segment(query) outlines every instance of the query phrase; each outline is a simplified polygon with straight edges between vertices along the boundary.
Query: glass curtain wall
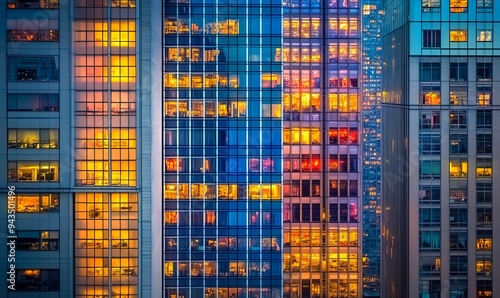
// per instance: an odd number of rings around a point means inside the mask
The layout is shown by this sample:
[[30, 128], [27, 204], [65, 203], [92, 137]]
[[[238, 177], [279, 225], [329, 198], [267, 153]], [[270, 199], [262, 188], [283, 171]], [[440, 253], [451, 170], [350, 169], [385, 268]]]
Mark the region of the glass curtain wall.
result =
[[281, 21], [282, 3], [278, 1], [241, 1], [164, 1], [164, 78], [164, 277], [165, 297], [252, 297], [280, 297], [282, 292], [282, 106], [282, 66], [280, 53], [275, 52], [282, 46]]

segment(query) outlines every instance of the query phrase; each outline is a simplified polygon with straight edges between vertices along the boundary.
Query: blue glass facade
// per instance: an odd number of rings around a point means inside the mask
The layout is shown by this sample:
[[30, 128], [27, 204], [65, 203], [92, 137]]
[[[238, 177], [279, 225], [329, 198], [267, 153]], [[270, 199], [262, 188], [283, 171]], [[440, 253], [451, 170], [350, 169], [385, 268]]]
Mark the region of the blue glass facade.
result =
[[164, 297], [280, 297], [282, 292], [282, 121], [281, 115], [282, 67], [280, 56], [275, 53], [282, 45], [281, 1], [164, 1], [164, 250]]
[[380, 297], [380, 190], [381, 186], [380, 161], [380, 141], [381, 137], [380, 124], [381, 92], [381, 59], [382, 49], [381, 36], [382, 14], [382, 0], [368, 0], [363, 2], [362, 22], [363, 26], [362, 30], [363, 76], [362, 84], [363, 92], [363, 125], [362, 148], [363, 152], [362, 181], [363, 188], [362, 192], [363, 212], [362, 218], [363, 228], [363, 241], [362, 246], [363, 254], [363, 297]]

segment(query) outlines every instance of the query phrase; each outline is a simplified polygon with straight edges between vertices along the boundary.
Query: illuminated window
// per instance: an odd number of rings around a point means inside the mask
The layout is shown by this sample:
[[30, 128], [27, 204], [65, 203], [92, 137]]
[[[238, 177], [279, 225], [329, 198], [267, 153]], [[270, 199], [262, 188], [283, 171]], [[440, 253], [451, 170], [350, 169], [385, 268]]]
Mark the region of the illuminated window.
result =
[[38, 162], [19, 161], [17, 162], [8, 162], [8, 177], [9, 181], [28, 182], [52, 182], [59, 181], [59, 169], [58, 162], [54, 161]]
[[467, 7], [468, 3], [468, 0], [450, 0], [450, 12], [451, 12], [457, 13], [466, 12]]
[[16, 194], [16, 211], [21, 213], [24, 212], [32, 213], [45, 212], [59, 212], [59, 194]]
[[23, 9], [55, 9], [59, 8], [59, 0], [30, 0], [26, 1], [22, 0], [8, 0], [7, 3], [7, 8], [12, 9], [20, 8]]
[[492, 231], [490, 230], [478, 230], [476, 233], [476, 249], [479, 250], [491, 250], [492, 248]]
[[8, 148], [19, 148], [42, 149], [49, 149], [58, 148], [59, 146], [58, 130], [54, 129], [8, 129]]
[[489, 256], [478, 256], [478, 260], [476, 260], [476, 271], [478, 275], [491, 275], [492, 271], [492, 261]]
[[175, 275], [176, 267], [175, 269], [176, 262], [164, 262], [164, 275], [167, 276], [175, 276]]
[[440, 87], [438, 86], [422, 86], [420, 92], [422, 101], [421, 102], [422, 104], [427, 105], [440, 105], [441, 101], [440, 92]]
[[262, 88], [274, 88], [281, 85], [281, 76], [278, 74], [262, 74], [262, 79], [261, 84]]
[[477, 30], [477, 41], [480, 42], [491, 42], [492, 40], [492, 30]]
[[463, 42], [467, 41], [467, 30], [450, 30], [450, 42]]
[[165, 211], [164, 214], [164, 220], [165, 224], [170, 225], [176, 225], [177, 223], [177, 212], [175, 211]]
[[450, 177], [467, 177], [467, 161], [461, 161], [458, 159], [452, 159], [454, 160], [450, 160]]
[[477, 177], [492, 177], [492, 159], [490, 158], [477, 158], [476, 167], [476, 173]]
[[16, 291], [23, 292], [59, 292], [60, 288], [60, 271], [57, 269], [16, 269], [17, 276], [16, 283]]
[[467, 103], [467, 86], [450, 86], [450, 104], [453, 105], [466, 105]]

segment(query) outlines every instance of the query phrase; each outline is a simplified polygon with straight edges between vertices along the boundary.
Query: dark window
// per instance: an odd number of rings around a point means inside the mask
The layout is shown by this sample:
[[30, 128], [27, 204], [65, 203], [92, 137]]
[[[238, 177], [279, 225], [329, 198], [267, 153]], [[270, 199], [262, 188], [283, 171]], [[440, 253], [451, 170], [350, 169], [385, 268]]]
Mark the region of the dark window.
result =
[[350, 155], [349, 158], [349, 172], [358, 172], [358, 159], [357, 155]]
[[23, 292], [55, 292], [59, 291], [59, 284], [60, 276], [59, 270], [53, 269], [18, 269], [17, 272], [17, 280], [16, 291]]
[[304, 204], [302, 204], [302, 222], [309, 222], [311, 218], [310, 211], [310, 204], [308, 203]]
[[478, 134], [476, 138], [477, 142], [477, 153], [480, 154], [491, 154], [492, 152], [492, 135], [490, 134]]
[[467, 111], [450, 111], [450, 129], [466, 129], [467, 127]]
[[441, 34], [440, 30], [423, 30], [423, 47], [426, 48], [437, 48], [441, 47]]
[[330, 203], [329, 210], [329, 214], [330, 218], [329, 219], [330, 222], [338, 222], [338, 205], [335, 203], [331, 204]]
[[467, 231], [450, 231], [450, 251], [467, 251]]
[[421, 208], [419, 211], [419, 218], [420, 226], [439, 226], [441, 221], [441, 210], [438, 208]]
[[467, 256], [450, 256], [450, 275], [467, 275], [467, 268], [468, 268], [467, 264], [468, 264], [467, 260]]
[[477, 208], [477, 225], [480, 226], [491, 226], [492, 222], [492, 208]]
[[450, 134], [450, 154], [467, 154], [468, 148], [468, 139], [466, 134]]
[[467, 63], [456, 63], [452, 62], [451, 64], [450, 62], [450, 81], [467, 81]]
[[420, 153], [423, 155], [439, 155], [440, 153], [440, 147], [441, 135], [438, 133], [431, 134], [427, 133], [420, 133]]
[[356, 180], [349, 180], [349, 197], [357, 197], [358, 195], [358, 181]]
[[480, 81], [491, 81], [492, 79], [492, 63], [477, 63], [477, 80]]
[[59, 73], [57, 57], [8, 57], [8, 81], [54, 81], [59, 79]]
[[[476, 281], [477, 293], [477, 298], [489, 298], [493, 297], [492, 292], [492, 280], [478, 280]], [[488, 0], [483, 0], [486, 1]]]
[[302, 180], [302, 194], [300, 194], [304, 197], [309, 197], [310, 195], [310, 181], [306, 180]]
[[440, 128], [440, 112], [438, 111], [421, 111], [420, 120], [420, 129], [436, 129]]
[[348, 181], [346, 180], [340, 180], [339, 183], [339, 196], [342, 197], [347, 197], [348, 195]]
[[465, 208], [450, 208], [450, 226], [452, 227], [463, 226], [467, 226], [467, 209]]
[[477, 128], [491, 128], [492, 126], [492, 112], [491, 110], [487, 110], [483, 111], [484, 110], [478, 110], [477, 113]]
[[340, 213], [339, 222], [343, 222], [342, 223], [348, 222], [348, 204], [340, 204]]
[[430, 179], [439, 178], [440, 176], [440, 172], [441, 168], [440, 161], [420, 161], [420, 178], [423, 179]]
[[28, 9], [57, 9], [59, 6], [59, 0], [8, 0], [7, 3], [7, 7], [10, 9], [17, 9], [21, 8]]
[[440, 203], [440, 186], [436, 185], [422, 185], [421, 184], [419, 194], [420, 192], [420, 203], [431, 203], [429, 204], [437, 203], [435, 204]]
[[8, 94], [8, 110], [11, 111], [59, 111], [59, 94]]
[[292, 204], [292, 222], [300, 222], [300, 205], [301, 204], [296, 203]]
[[337, 197], [338, 195], [338, 181], [336, 180], [330, 180], [330, 196], [333, 197]]
[[421, 63], [420, 64], [420, 80], [421, 82], [440, 81], [441, 77], [441, 74], [440, 63], [438, 62], [431, 63], [427, 62], [423, 62]]
[[320, 204], [312, 204], [312, 222], [319, 222], [320, 220]]
[[439, 250], [441, 246], [441, 240], [440, 235], [441, 237], [440, 231], [421, 231], [419, 232], [420, 244], [420, 249], [423, 250], [435, 250], [439, 251]]
[[487, 203], [492, 202], [492, 183], [490, 182], [477, 182], [477, 187], [476, 185], [477, 193], [477, 202], [480, 203]]

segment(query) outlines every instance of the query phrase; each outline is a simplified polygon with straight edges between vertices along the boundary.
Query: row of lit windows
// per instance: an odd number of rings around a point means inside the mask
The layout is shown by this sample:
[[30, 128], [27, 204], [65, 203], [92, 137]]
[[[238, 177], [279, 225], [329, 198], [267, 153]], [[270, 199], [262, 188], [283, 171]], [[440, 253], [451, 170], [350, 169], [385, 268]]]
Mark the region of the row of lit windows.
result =
[[[284, 265], [283, 270], [286, 271], [298, 272], [299, 271], [306, 272], [327, 271], [326, 264], [321, 262], [320, 254], [308, 254], [304, 253], [300, 254], [293, 254], [284, 253]], [[349, 254], [345, 253], [337, 254], [328, 254], [328, 272], [357, 272], [358, 268], [357, 264], [358, 262], [356, 254]]]
[[92, 160], [94, 156], [85, 156], [90, 160], [76, 161], [76, 186], [90, 186], [88, 185], [96, 186], [107, 186], [111, 185], [122, 186], [136, 186], [137, 170], [136, 167], [135, 154], [127, 158], [133, 158], [133, 160], [122, 160], [121, 156], [116, 156], [117, 161], [108, 162], [107, 160]]
[[[455, 13], [459, 13], [466, 12], [467, 10], [468, 4], [468, 0], [450, 0], [449, 4], [450, 12]], [[436, 8], [440, 8], [441, 6], [441, 0], [422, 0], [422, 6], [424, 9], [424, 11], [433, 11], [428, 9]], [[492, 8], [493, 2], [493, 0], [477, 0], [477, 7], [480, 8]]]
[[[244, 117], [246, 116], [247, 105], [246, 101], [231, 101], [217, 102], [213, 100], [207, 100], [203, 101], [192, 100], [190, 101], [165, 101], [165, 116], [168, 117]], [[262, 117], [281, 117], [281, 104], [266, 104], [262, 103]]]
[[18, 161], [16, 162], [8, 162], [8, 181], [27, 182], [52, 182], [59, 181], [59, 163], [56, 161], [47, 161], [43, 162], [35, 161]]
[[[321, 62], [321, 56], [319, 48], [291, 48], [285, 47], [282, 49], [283, 53], [283, 62], [313, 63], [317, 63]], [[358, 62], [358, 45], [355, 43], [346, 44], [348, 43], [342, 43], [338, 44], [330, 44], [328, 51], [328, 62]], [[280, 55], [281, 49], [277, 48], [276, 51], [276, 60], [280, 62]]]
[[[101, 282], [109, 283], [111, 277], [121, 286], [113, 286], [112, 290], [119, 295], [137, 294], [138, 256], [138, 219], [137, 212], [138, 196], [134, 193], [80, 193], [75, 196], [75, 281], [77, 295], [105, 295], [109, 288], [100, 286]], [[101, 278], [99, 282], [95, 277]], [[110, 209], [117, 212], [111, 213]]]
[[267, 298], [274, 297], [279, 297], [281, 291], [279, 285], [272, 288], [264, 286], [256, 288], [228, 287], [221, 287], [217, 288], [213, 287], [198, 288], [192, 287], [188, 287], [170, 288], [166, 287], [165, 292], [165, 297], [191, 297], [220, 298], [225, 298], [248, 297], [263, 297]]
[[51, 149], [59, 147], [59, 129], [8, 129], [8, 148], [18, 148]]
[[108, 56], [94, 55], [96, 56], [76, 55], [75, 58], [75, 76], [77, 81], [83, 82], [89, 79], [93, 80], [97, 79], [106, 82], [109, 76], [112, 82], [135, 82], [136, 78], [136, 57], [131, 55], [111, 55], [108, 63]]
[[[310, 157], [309, 154], [303, 154], [300, 156], [293, 156], [283, 159], [283, 172], [318, 172], [322, 171], [321, 164], [320, 154], [313, 154]], [[358, 162], [357, 155], [351, 155], [349, 156], [340, 154], [340, 156], [330, 154], [328, 161], [328, 171], [333, 172], [358, 172]]]
[[166, 61], [171, 62], [199, 62], [203, 61], [208, 62], [215, 62], [220, 54], [220, 50], [212, 49], [193, 48], [183, 47], [178, 48], [167, 48], [167, 54]]
[[164, 34], [185, 34], [189, 33], [194, 34], [203, 34], [201, 33], [210, 34], [233, 35], [238, 35], [240, 32], [239, 27], [240, 25], [238, 20], [221, 20], [217, 22], [213, 22], [205, 24], [205, 26], [200, 26], [194, 23], [190, 24], [188, 19], [183, 19], [169, 18], [164, 21]]
[[[263, 185], [249, 184], [249, 186], [232, 184], [228, 185], [218, 185], [216, 195], [215, 193], [216, 185], [206, 185], [206, 194], [204, 195], [196, 194], [196, 189], [200, 187], [200, 185], [191, 185], [191, 196], [190, 193], [190, 184], [166, 184], [164, 187], [164, 198], [177, 200], [178, 199], [201, 198], [203, 197], [208, 199], [216, 197], [220, 199], [243, 199], [247, 198], [254, 199], [281, 199], [281, 184], [261, 184]], [[249, 192], [245, 189], [246, 186]]]
[[[288, 38], [318, 38], [320, 35], [320, 21], [316, 18], [311, 19], [293, 19], [289, 20], [287, 19], [283, 20], [283, 37]], [[328, 26], [329, 30], [328, 33], [330, 38], [356, 38], [358, 35], [358, 21], [354, 16], [350, 18], [329, 19]]]
[[[316, 93], [303, 92], [301, 93], [293, 93], [289, 94], [285, 93], [283, 96], [283, 108], [284, 112], [317, 112], [321, 111], [320, 94]], [[358, 95], [353, 93], [349, 94], [343, 93], [339, 94], [331, 93], [328, 96], [328, 107], [329, 111], [350, 112], [354, 112], [358, 111]]]
[[[441, 94], [440, 87], [436, 86], [430, 87], [422, 86], [420, 92], [421, 104], [426, 105], [441, 105]], [[467, 105], [468, 103], [467, 92], [462, 92], [450, 91], [450, 105]], [[488, 106], [492, 104], [491, 98], [492, 100], [491, 92], [484, 92], [479, 89], [476, 96], [477, 99], [476, 104], [479, 106]]]
[[238, 250], [243, 251], [248, 248], [251, 250], [268, 250], [279, 251], [281, 250], [279, 238], [273, 237], [264, 237], [260, 236], [247, 238], [245, 237], [234, 237], [220, 236], [216, 238], [206, 236], [204, 241], [202, 237], [194, 236], [190, 238], [185, 237], [175, 238], [165, 238], [164, 245], [166, 251], [189, 251], [187, 250], [195, 251], [214, 251], [218, 249], [220, 251], [233, 251]]
[[16, 42], [55, 42], [59, 41], [59, 30], [7, 30], [7, 41]]
[[238, 88], [239, 84], [239, 80], [237, 75], [233, 75], [209, 74], [195, 74], [181, 73], [177, 74], [173, 73], [164, 73], [164, 88], [208, 88], [223, 87]]
[[[15, 8], [24, 9], [55, 9], [59, 8], [59, 0], [27, 0], [29, 1], [21, 0], [7, 0], [7, 8], [12, 9], [17, 9]], [[131, 0], [134, 1], [136, 0]]]
[[40, 194], [34, 193], [32, 194], [16, 194], [16, 212], [23, 213], [31, 213], [54, 212], [59, 212], [59, 194]]
[[[306, 247], [318, 247], [321, 245], [320, 238], [320, 234], [321, 234], [319, 229], [307, 229], [304, 228], [300, 229], [284, 230], [283, 243], [284, 247], [293, 247], [297, 246]], [[328, 230], [328, 245], [331, 247], [338, 247], [357, 246], [358, 242], [358, 233], [356, 228], [341, 228], [338, 230], [332, 228]]]

